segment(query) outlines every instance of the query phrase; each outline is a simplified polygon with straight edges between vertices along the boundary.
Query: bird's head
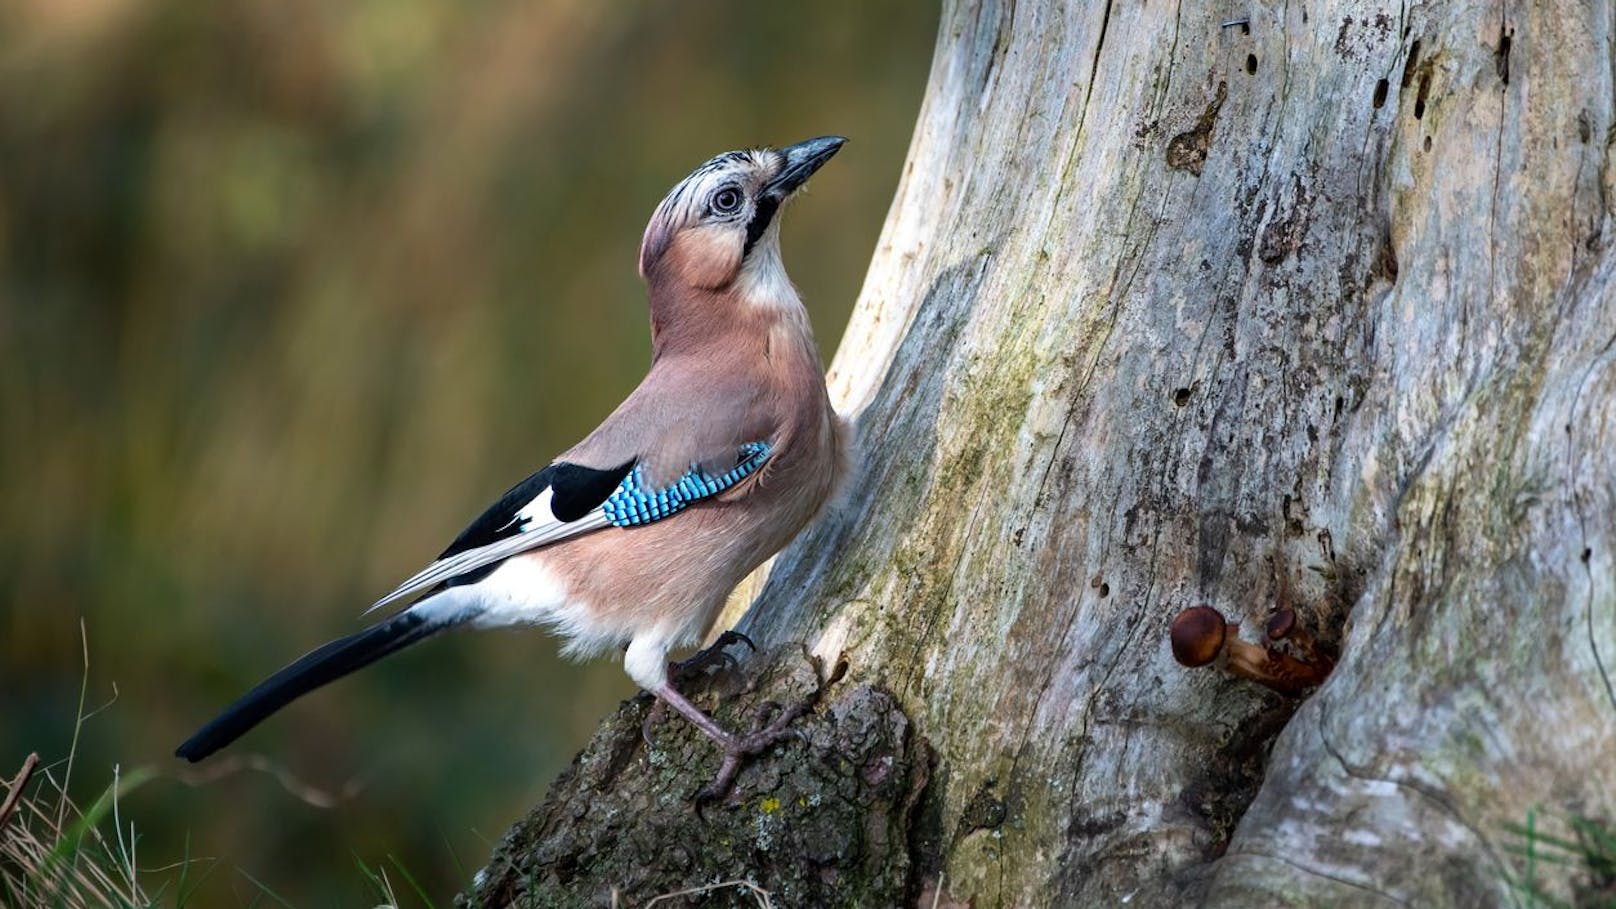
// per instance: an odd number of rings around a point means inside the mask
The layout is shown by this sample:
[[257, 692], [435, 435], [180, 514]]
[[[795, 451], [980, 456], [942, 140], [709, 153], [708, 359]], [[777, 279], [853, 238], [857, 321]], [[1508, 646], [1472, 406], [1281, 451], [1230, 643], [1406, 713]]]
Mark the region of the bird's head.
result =
[[640, 274], [654, 289], [712, 291], [734, 288], [743, 297], [759, 297], [761, 302], [773, 302], [771, 295], [794, 295], [779, 259], [779, 214], [782, 207], [846, 141], [840, 137], [820, 137], [782, 148], [763, 148], [726, 152], [706, 162], [673, 188], [656, 209], [645, 232], [640, 252]]

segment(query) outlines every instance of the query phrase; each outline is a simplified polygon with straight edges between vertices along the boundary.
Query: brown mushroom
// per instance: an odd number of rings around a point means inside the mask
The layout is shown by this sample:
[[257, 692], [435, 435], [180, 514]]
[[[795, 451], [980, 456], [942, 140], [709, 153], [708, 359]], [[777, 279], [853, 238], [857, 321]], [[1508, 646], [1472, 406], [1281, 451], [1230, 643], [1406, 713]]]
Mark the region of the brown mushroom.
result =
[[1288, 655], [1271, 651], [1238, 639], [1238, 624], [1229, 624], [1215, 608], [1203, 605], [1186, 609], [1175, 618], [1170, 633], [1175, 660], [1188, 667], [1196, 667], [1216, 663], [1232, 674], [1258, 683], [1287, 696], [1294, 696], [1322, 681], [1324, 676], [1314, 667]]
[[1267, 621], [1266, 630], [1270, 651], [1278, 641], [1288, 641], [1296, 647], [1304, 662], [1316, 668], [1321, 680], [1333, 670], [1334, 660], [1324, 653], [1317, 641], [1300, 622], [1294, 608], [1286, 607], [1274, 613]]
[[1223, 650], [1228, 626], [1223, 616], [1214, 608], [1203, 605], [1186, 609], [1179, 614], [1172, 623], [1170, 637], [1175, 659], [1182, 665], [1192, 668], [1203, 666], [1214, 661]]

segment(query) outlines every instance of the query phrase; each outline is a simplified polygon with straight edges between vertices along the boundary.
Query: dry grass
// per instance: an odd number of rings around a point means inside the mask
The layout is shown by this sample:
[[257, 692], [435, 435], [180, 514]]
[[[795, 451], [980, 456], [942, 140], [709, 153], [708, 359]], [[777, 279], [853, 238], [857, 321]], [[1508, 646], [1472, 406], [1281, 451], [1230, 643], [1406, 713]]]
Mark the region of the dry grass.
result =
[[[774, 905], [770, 893], [750, 880], [730, 880], [658, 895], [644, 904], [644, 909], [648, 909], [666, 901], [672, 901], [682, 897], [703, 895], [726, 889], [742, 889], [753, 898], [760, 909], [773, 909]], [[617, 905], [616, 894], [613, 894], [613, 906]]]
[[[350, 799], [362, 785], [357, 778], [334, 793], [307, 784], [281, 766], [260, 755], [238, 756], [215, 762], [209, 769], [164, 773], [147, 766], [126, 773], [114, 765], [112, 782], [85, 808], [68, 797], [81, 733], [86, 722], [118, 699], [115, 685], [112, 700], [86, 712], [89, 672], [87, 637], [82, 622], [83, 676], [71, 745], [65, 758], [48, 766], [32, 753], [11, 780], [0, 782], [0, 909], [111, 907], [118, 909], [155, 909], [160, 906], [184, 909], [207, 874], [193, 875], [194, 866], [207, 861], [186, 855], [181, 861], [161, 867], [142, 868], [138, 863], [139, 834], [120, 814], [120, 800], [150, 780], [167, 777], [188, 786], [203, 786], [240, 772], [259, 772], [274, 778], [287, 793], [311, 806], [330, 809]], [[399, 905], [393, 882], [384, 868], [373, 869], [359, 862], [360, 871], [387, 907]], [[258, 892], [253, 904], [289, 905], [267, 885], [237, 869]], [[394, 868], [429, 909], [433, 906], [424, 889], [401, 863], [389, 856]], [[155, 892], [148, 893], [141, 884], [159, 873], [167, 879]]]
[[[31, 754], [9, 784], [0, 808], [0, 904], [18, 909], [39, 906], [79, 909], [83, 907], [147, 907], [155, 904], [141, 889], [137, 871], [137, 836], [131, 824], [126, 830], [119, 813], [119, 798], [156, 776], [150, 769], [123, 774], [114, 766], [112, 783], [84, 810], [68, 796], [80, 731], [86, 718], [85, 701], [88, 685], [88, 650], [85, 644], [84, 671], [72, 745], [65, 761], [42, 767], [37, 754]], [[113, 830], [110, 838], [102, 831], [102, 823], [110, 816]]]
[[[147, 907], [154, 904], [137, 882], [136, 837], [132, 826], [125, 830], [120, 823], [117, 806], [120, 797], [150, 778], [150, 774], [116, 775], [112, 784], [86, 809], [80, 809], [66, 794], [68, 778], [65, 771], [59, 780], [51, 768], [35, 773], [37, 755], [29, 756], [35, 767], [26, 766], [8, 789], [7, 800], [15, 798], [15, 809], [0, 830], [0, 903], [20, 909], [39, 905], [75, 909], [82, 907]], [[110, 814], [115, 832], [108, 838], [100, 825]]]

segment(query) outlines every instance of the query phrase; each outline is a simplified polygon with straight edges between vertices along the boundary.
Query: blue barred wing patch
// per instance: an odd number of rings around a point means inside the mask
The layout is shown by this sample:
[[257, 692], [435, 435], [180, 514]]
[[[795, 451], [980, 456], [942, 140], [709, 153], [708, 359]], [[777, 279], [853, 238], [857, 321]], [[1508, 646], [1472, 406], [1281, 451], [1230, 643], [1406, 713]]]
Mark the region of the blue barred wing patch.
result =
[[622, 480], [616, 491], [600, 506], [609, 523], [619, 527], [630, 527], [651, 523], [673, 515], [693, 503], [724, 491], [754, 473], [767, 459], [771, 451], [770, 444], [757, 442], [742, 445], [739, 451], [740, 457], [735, 467], [717, 476], [709, 475], [694, 465], [674, 482], [663, 489], [651, 489], [644, 485], [642, 470], [637, 466]]

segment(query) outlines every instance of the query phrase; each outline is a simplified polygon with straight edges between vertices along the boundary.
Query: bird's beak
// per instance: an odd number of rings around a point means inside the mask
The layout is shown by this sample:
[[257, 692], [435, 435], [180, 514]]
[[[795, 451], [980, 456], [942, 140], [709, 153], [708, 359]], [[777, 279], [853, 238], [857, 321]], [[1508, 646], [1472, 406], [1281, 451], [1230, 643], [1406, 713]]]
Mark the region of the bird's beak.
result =
[[779, 149], [785, 157], [785, 163], [778, 175], [766, 185], [765, 191], [783, 201], [805, 184], [812, 175], [842, 147], [846, 140], [842, 137], [828, 136], [812, 139]]

